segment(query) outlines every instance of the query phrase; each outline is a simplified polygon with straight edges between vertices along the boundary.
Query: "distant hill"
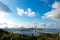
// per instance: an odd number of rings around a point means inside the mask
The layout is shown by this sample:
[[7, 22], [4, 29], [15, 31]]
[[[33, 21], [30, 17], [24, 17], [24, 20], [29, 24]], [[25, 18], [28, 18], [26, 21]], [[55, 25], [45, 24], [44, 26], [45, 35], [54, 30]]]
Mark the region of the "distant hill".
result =
[[3, 33], [8, 34], [8, 31], [1, 29], [0, 28], [0, 33]]
[[9, 32], [3, 29], [0, 29], [0, 40], [60, 40], [60, 38], [59, 33], [54, 34], [52, 33], [43, 33], [39, 35], [32, 35], [34, 34], [30, 35], [19, 34], [17, 33]]

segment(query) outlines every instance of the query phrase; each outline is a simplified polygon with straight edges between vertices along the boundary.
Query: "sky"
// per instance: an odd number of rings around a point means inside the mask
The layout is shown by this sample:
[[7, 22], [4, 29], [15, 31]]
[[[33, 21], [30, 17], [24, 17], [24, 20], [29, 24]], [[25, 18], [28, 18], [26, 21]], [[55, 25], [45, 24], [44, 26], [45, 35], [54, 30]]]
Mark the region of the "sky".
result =
[[17, 28], [22, 27], [29, 28], [34, 27], [34, 26], [36, 22], [36, 26], [39, 28], [60, 28], [60, 0], [0, 0], [0, 28], [7, 28], [5, 27], [12, 28]]

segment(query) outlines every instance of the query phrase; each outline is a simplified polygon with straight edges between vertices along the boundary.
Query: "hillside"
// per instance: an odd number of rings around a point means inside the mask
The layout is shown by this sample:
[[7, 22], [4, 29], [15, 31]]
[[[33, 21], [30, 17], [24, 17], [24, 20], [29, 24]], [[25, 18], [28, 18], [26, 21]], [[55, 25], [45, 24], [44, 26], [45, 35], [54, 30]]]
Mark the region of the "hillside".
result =
[[59, 33], [53, 33], [55, 34], [49, 33], [43, 33], [39, 35], [32, 35], [34, 34], [30, 35], [24, 35], [23, 33], [23, 35], [15, 33], [8, 32], [4, 30], [0, 29], [0, 40], [60, 40], [60, 38]]

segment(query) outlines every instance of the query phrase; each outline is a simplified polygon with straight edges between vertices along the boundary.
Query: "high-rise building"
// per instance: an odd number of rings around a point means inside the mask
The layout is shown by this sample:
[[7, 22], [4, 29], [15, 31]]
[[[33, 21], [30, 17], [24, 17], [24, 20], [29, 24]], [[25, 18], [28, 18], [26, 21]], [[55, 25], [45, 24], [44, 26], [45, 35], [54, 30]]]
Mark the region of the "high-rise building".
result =
[[34, 23], [34, 35], [37, 35], [37, 23]]

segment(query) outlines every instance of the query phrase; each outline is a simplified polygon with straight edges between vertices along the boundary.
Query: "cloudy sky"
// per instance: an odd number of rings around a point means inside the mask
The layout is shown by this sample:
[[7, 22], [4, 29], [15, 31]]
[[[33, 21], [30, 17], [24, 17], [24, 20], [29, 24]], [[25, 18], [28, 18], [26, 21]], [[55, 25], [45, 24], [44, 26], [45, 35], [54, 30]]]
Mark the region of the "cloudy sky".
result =
[[0, 0], [0, 28], [6, 28], [4, 27], [12, 28], [16, 27], [14, 28], [21, 27], [26, 27], [31, 28], [29, 27], [34, 27], [34, 23], [37, 23], [37, 27], [40, 28], [60, 28], [60, 0]]

